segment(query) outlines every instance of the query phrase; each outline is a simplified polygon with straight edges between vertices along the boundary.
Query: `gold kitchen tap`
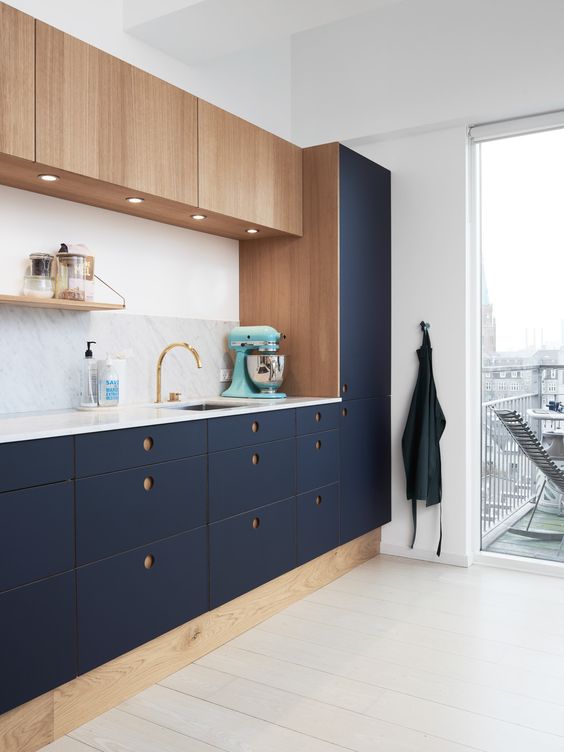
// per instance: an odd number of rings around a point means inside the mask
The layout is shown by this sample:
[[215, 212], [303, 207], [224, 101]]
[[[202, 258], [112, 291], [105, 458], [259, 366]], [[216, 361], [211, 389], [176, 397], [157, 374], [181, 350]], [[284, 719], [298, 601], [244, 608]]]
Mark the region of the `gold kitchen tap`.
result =
[[174, 342], [165, 347], [159, 356], [157, 363], [156, 380], [156, 403], [162, 402], [161, 386], [162, 368], [164, 359], [167, 353], [174, 348], [181, 347], [186, 349], [191, 352], [195, 359], [198, 368], [202, 368], [202, 362], [198, 352], [193, 346], [185, 342]]

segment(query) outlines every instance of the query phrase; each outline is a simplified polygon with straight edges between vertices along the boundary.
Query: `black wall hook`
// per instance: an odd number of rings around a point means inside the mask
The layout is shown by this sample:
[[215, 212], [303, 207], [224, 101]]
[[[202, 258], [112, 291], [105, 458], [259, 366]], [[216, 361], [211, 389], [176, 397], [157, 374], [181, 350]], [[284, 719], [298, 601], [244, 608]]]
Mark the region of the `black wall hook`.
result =
[[421, 321], [420, 324], [422, 331], [426, 331], [426, 330], [430, 329], [430, 323], [423, 321]]

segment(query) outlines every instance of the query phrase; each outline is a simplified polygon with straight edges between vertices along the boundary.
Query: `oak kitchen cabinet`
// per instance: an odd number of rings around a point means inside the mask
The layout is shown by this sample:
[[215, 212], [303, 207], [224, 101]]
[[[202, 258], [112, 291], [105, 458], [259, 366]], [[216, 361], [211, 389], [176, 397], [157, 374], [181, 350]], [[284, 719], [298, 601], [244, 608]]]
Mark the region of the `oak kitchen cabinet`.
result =
[[199, 206], [203, 209], [245, 220], [251, 228], [253, 224], [268, 226], [290, 234], [302, 235], [302, 160], [300, 148], [260, 128], [202, 100], [198, 101], [198, 121], [199, 143], [198, 150]]
[[40, 163], [145, 193], [197, 206], [197, 101], [194, 96], [48, 25], [38, 21], [36, 31], [36, 160]]
[[18, 11], [4, 3], [0, 3], [0, 152], [33, 161], [35, 146], [34, 106], [34, 80], [35, 22], [32, 17]]

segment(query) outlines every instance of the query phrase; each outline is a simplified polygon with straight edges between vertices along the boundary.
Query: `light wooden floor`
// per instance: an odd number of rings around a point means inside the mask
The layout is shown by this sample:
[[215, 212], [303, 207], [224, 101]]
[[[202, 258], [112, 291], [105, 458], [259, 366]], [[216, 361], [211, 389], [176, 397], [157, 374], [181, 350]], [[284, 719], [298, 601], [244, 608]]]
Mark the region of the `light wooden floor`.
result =
[[45, 748], [51, 752], [190, 752], [336, 752], [343, 749], [365, 752], [462, 752], [467, 749], [494, 752], [564, 752], [564, 580], [479, 566], [465, 569], [382, 556], [363, 565], [186, 668]]

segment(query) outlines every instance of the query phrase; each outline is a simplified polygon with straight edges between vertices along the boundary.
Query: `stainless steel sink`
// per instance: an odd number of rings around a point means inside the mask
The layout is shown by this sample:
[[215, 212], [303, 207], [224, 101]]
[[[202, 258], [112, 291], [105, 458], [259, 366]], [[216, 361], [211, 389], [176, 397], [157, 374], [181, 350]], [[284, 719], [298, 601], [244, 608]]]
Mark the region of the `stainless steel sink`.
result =
[[207, 402], [189, 405], [182, 405], [184, 404], [177, 405], [173, 403], [162, 405], [163, 408], [171, 409], [193, 411], [208, 411], [230, 409], [245, 407], [249, 407], [248, 402], [233, 403], [226, 400], [225, 403], [215, 402]]

